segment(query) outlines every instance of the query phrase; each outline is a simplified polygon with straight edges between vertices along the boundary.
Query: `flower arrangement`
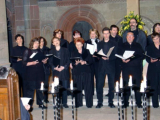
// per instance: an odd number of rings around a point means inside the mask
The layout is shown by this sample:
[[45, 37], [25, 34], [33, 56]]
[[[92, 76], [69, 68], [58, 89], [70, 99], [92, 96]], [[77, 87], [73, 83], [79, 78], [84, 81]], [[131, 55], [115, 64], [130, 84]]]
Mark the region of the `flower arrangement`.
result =
[[[121, 28], [119, 31], [119, 35], [121, 35], [122, 37], [123, 32], [130, 29], [130, 21], [132, 18], [136, 19], [138, 24], [138, 28], [141, 30], [143, 30], [143, 27], [145, 24], [142, 20], [141, 16], [137, 15], [134, 15], [134, 12], [132, 11], [129, 13], [130, 14], [125, 16], [123, 21], [120, 23], [122, 27]], [[147, 35], [147, 31], [143, 31], [146, 33]]]

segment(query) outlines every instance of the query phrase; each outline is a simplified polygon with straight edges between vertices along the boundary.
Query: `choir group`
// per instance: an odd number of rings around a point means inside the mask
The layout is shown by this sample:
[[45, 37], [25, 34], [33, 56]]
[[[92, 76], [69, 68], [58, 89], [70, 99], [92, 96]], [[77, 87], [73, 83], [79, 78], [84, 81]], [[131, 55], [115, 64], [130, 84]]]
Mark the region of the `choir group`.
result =
[[[42, 81], [44, 84], [44, 88], [49, 89], [49, 81], [50, 71], [52, 71], [53, 83], [55, 77], [59, 77], [59, 83], [64, 89], [61, 94], [62, 101], [63, 107], [68, 108], [67, 102], [67, 98], [68, 94], [66, 89], [69, 88], [70, 82], [70, 77], [73, 81], [73, 85], [79, 90], [75, 95], [76, 101], [76, 107], [80, 107], [83, 106], [83, 95], [85, 98], [87, 107], [90, 108], [93, 106], [94, 82], [96, 87], [97, 104], [96, 108], [101, 108], [103, 105], [103, 89], [105, 82], [105, 78], [107, 74], [108, 78], [108, 85], [109, 89], [108, 94], [108, 107], [113, 108], [116, 106], [113, 103], [115, 82], [120, 80], [121, 73], [122, 71], [123, 85], [124, 86], [128, 85], [129, 77], [131, 74], [133, 82], [136, 86], [135, 93], [136, 104], [138, 108], [142, 108], [141, 101], [141, 95], [139, 91], [140, 87], [141, 80], [143, 80], [142, 72], [143, 70], [143, 61], [145, 58], [148, 63], [147, 78], [147, 85], [153, 89], [151, 96], [152, 96], [152, 104], [154, 108], [159, 107], [159, 103], [158, 96], [160, 92], [159, 88], [160, 80], [160, 23], [156, 23], [153, 27], [153, 33], [147, 37], [143, 31], [138, 29], [136, 19], [130, 19], [130, 29], [124, 32], [122, 37], [119, 36], [118, 33], [119, 28], [115, 25], [111, 25], [110, 28], [104, 27], [102, 31], [103, 40], [99, 40], [99, 34], [96, 29], [92, 29], [89, 31], [90, 39], [88, 40], [84, 40], [81, 33], [77, 30], [73, 32], [73, 41], [69, 43], [63, 37], [63, 31], [57, 28], [53, 33], [53, 37], [51, 40], [51, 44], [50, 48], [46, 47], [47, 43], [45, 37], [38, 37], [31, 39], [29, 44], [29, 48], [24, 46], [24, 37], [18, 33], [15, 37], [15, 40], [17, 44], [13, 49], [11, 54], [12, 58], [11, 65], [16, 71], [19, 77], [19, 84], [20, 96], [34, 98], [34, 91], [36, 90], [36, 101], [40, 108], [42, 108], [42, 98], [48, 104], [48, 94], [46, 91], [44, 95], [39, 91]], [[130, 90], [126, 88], [124, 92], [124, 108], [129, 107], [129, 102]], [[127, 58], [123, 58], [126, 52], [133, 53]], [[57, 65], [57, 58], [60, 61]], [[33, 101], [30, 104], [32, 107]], [[44, 108], [48, 108], [45, 105]], [[81, 92], [84, 91], [84, 94]], [[123, 57], [116, 57], [121, 56]]]

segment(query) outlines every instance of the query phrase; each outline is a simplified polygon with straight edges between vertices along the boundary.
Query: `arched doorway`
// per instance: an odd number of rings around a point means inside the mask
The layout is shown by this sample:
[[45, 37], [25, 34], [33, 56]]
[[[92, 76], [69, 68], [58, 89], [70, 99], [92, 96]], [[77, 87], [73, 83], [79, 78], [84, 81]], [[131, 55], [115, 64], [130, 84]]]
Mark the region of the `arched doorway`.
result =
[[84, 21], [80, 21], [76, 23], [75, 23], [73, 27], [72, 32], [73, 34], [73, 31], [77, 30], [81, 32], [82, 33], [82, 37], [84, 40], [88, 40], [89, 38], [89, 30], [93, 28], [92, 27], [88, 22]]
[[57, 24], [56, 28], [62, 29], [64, 32], [64, 38], [68, 40], [69, 42], [72, 41], [72, 31], [73, 27], [77, 22], [82, 21], [88, 22], [92, 27], [92, 28], [96, 29], [101, 33], [102, 28], [106, 26], [106, 22], [102, 14], [97, 11], [94, 9], [88, 6], [78, 6], [74, 7], [65, 12], [59, 19]]

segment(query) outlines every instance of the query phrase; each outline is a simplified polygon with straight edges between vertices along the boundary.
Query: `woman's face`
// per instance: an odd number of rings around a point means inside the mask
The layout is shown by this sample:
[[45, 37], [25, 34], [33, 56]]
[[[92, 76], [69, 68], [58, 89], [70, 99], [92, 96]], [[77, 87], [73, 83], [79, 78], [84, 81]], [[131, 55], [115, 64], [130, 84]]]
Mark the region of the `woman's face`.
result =
[[155, 28], [155, 32], [160, 34], [160, 26], [158, 24]]
[[157, 36], [156, 35], [153, 39], [154, 44], [159, 44], [160, 42], [160, 38]]
[[59, 31], [60, 32], [56, 33], [56, 38], [57, 36], [60, 40], [62, 36], [62, 33]]
[[33, 49], [38, 49], [39, 47], [39, 42], [37, 41], [36, 40], [33, 44]]
[[44, 46], [44, 40], [42, 38], [40, 41], [40, 46]]
[[80, 42], [76, 42], [76, 45], [75, 43], [77, 50], [81, 50], [83, 46], [84, 45]]
[[93, 31], [90, 33], [90, 39], [96, 39], [97, 37], [96, 33]]
[[52, 41], [52, 44], [55, 46], [60, 46], [60, 41], [58, 39], [54, 38]]
[[18, 46], [22, 46], [23, 41], [21, 37], [17, 37], [16, 42], [18, 45]]

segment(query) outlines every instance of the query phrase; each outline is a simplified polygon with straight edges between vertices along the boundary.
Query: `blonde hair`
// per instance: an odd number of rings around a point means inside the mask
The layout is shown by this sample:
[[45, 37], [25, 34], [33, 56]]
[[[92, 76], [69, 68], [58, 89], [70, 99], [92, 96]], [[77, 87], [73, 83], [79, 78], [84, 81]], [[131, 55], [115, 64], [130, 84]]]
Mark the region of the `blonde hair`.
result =
[[95, 32], [97, 38], [99, 38], [99, 33], [97, 29], [91, 29], [89, 30], [89, 34], [90, 36], [91, 32]]

